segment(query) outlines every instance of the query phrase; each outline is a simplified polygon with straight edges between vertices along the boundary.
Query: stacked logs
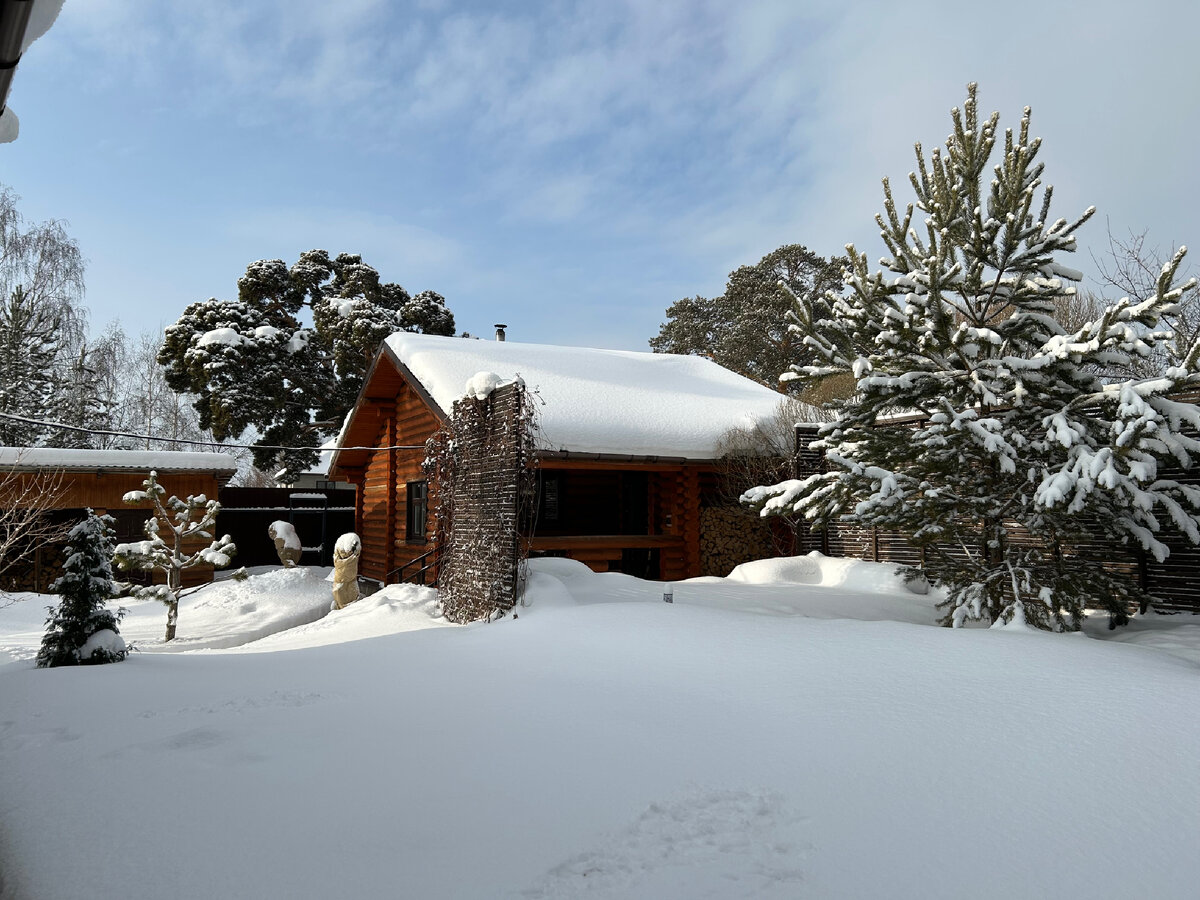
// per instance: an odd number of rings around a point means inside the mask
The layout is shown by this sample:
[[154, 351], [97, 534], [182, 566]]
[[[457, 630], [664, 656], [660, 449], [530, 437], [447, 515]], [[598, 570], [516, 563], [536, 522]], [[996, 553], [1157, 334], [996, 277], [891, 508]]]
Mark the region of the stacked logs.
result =
[[748, 561], [776, 556], [769, 523], [752, 511], [737, 507], [703, 507], [700, 518], [700, 550], [702, 574], [723, 577], [729, 574], [735, 566]]

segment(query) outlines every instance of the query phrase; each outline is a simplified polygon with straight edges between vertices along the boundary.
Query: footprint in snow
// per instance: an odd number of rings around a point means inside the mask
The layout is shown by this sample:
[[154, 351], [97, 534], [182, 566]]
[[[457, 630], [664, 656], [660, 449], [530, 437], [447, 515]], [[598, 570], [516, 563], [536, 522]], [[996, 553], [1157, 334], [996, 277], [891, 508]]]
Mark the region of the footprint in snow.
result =
[[15, 727], [16, 723], [12, 721], [5, 721], [0, 732], [0, 749], [17, 751], [48, 746], [55, 744], [79, 740], [84, 735], [65, 727], [60, 727], [29, 732], [16, 732]]
[[802, 880], [801, 864], [809, 846], [797, 833], [805, 820], [789, 811], [777, 796], [764, 792], [695, 789], [682, 796], [652, 804], [632, 824], [605, 839], [600, 846], [574, 856], [550, 870], [538, 884], [518, 895], [529, 900], [582, 897], [655, 898], [665, 896], [685, 896], [691, 898], [790, 898], [796, 896], [796, 884]]
[[331, 695], [312, 692], [288, 691], [275, 691], [263, 696], [231, 698], [217, 703], [189, 706], [168, 711], [145, 710], [138, 714], [139, 718], [149, 719], [165, 715], [188, 715], [197, 714], [247, 713], [270, 708], [300, 708], [324, 701]]
[[187, 730], [172, 736], [161, 742], [161, 746], [171, 750], [206, 750], [224, 743], [227, 739], [224, 733], [215, 729], [201, 727]]

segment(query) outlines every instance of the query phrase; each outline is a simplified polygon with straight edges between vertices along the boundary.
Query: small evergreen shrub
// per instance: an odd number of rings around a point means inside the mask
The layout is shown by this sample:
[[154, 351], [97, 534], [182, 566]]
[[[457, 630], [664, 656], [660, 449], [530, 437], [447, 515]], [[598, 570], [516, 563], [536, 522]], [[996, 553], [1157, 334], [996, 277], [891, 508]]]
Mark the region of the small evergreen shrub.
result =
[[129, 651], [119, 634], [118, 623], [124, 611], [112, 612], [105, 603], [117, 594], [110, 562], [113, 550], [112, 517], [98, 516], [89, 508], [86, 518], [69, 532], [63, 575], [50, 586], [61, 598], [57, 607], [48, 607], [47, 630], [37, 657], [37, 667], [109, 663], [123, 660]]

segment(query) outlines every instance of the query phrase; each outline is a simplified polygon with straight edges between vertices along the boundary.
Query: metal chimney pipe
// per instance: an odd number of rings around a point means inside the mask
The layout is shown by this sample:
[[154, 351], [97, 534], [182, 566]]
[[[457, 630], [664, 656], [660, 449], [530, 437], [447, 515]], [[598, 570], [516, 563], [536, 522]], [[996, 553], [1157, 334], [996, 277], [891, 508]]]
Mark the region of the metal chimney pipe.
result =
[[507, 325], [502, 323], [498, 323], [494, 326], [496, 329], [495, 335], [497, 341], [504, 342], [506, 339], [505, 329], [507, 328]]

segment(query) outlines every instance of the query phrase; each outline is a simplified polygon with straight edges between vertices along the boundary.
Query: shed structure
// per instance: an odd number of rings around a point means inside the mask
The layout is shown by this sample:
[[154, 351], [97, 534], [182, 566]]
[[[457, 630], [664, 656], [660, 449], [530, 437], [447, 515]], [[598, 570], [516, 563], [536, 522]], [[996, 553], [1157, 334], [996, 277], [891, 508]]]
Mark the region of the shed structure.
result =
[[425, 442], [449, 420], [454, 402], [465, 395], [467, 383], [480, 373], [493, 373], [503, 382], [520, 378], [533, 395], [537, 418], [537, 493], [532, 520], [523, 525], [531, 554], [568, 556], [598, 571], [616, 571], [668, 581], [700, 575], [703, 497], [714, 481], [723, 440], [732, 429], [752, 427], [777, 415], [783, 395], [700, 357], [397, 333], [385, 340], [345, 425], [329, 471], [332, 477], [351, 482], [357, 487], [356, 527], [364, 542], [359, 568], [364, 576], [387, 583], [405, 579], [405, 572], [432, 549], [436, 484], [428, 484], [422, 468]]
[[[124, 504], [122, 498], [129, 491], [140, 490], [150, 470], [155, 470], [168, 495], [186, 496], [203, 494], [212, 499], [236, 472], [237, 462], [230, 454], [197, 452], [0, 447], [0, 477], [13, 475], [18, 481], [57, 472], [58, 486], [51, 514], [65, 524], [81, 520], [87, 507], [114, 517], [117, 542], [142, 540], [143, 526], [153, 507], [149, 502], [134, 506]], [[0, 587], [10, 590], [48, 591], [50, 583], [61, 574], [61, 543], [37, 548], [0, 574]], [[186, 585], [212, 580], [212, 566], [199, 566], [185, 573]]]

